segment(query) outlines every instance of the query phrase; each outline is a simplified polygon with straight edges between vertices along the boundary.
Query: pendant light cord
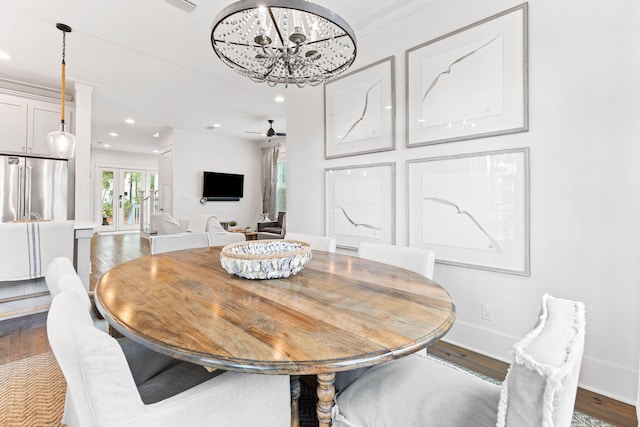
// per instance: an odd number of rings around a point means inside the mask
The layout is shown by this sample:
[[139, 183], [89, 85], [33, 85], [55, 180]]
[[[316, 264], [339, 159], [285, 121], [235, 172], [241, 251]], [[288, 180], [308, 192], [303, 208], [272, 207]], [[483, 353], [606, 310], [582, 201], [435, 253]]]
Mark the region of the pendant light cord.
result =
[[66, 31], [61, 31], [63, 32], [62, 55], [62, 72], [61, 95], [61, 122], [62, 130], [64, 133], [65, 123], [64, 119], [65, 115], [65, 79], [66, 81], [65, 72], [65, 65], [66, 67], [65, 61], [66, 39]]

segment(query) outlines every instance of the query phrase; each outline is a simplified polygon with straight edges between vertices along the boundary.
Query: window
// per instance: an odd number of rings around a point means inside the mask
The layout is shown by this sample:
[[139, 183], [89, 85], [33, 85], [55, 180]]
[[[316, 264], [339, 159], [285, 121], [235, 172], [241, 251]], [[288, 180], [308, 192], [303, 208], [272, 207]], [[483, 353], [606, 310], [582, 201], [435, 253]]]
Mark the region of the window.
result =
[[278, 161], [277, 166], [277, 173], [276, 196], [276, 212], [286, 211], [286, 161]]

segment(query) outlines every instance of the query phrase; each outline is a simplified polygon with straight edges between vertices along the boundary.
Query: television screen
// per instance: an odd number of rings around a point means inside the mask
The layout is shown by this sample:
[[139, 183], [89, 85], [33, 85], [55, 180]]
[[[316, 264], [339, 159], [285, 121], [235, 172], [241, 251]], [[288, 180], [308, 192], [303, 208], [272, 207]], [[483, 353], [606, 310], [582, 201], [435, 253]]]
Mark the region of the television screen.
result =
[[237, 200], [243, 197], [244, 175], [213, 172], [204, 171], [203, 176], [203, 198], [206, 198], [210, 200]]

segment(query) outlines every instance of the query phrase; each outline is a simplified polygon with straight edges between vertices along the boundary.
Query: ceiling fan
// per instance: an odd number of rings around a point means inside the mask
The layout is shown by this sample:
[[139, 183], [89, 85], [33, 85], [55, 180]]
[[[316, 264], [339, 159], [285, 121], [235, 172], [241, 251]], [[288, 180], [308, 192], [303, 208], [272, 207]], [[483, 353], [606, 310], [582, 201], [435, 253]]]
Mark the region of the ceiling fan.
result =
[[276, 132], [273, 128], [273, 124], [274, 120], [269, 118], [268, 123], [269, 121], [269, 127], [267, 131], [263, 132], [245, 131], [245, 133], [259, 134], [265, 136], [269, 138], [286, 136], [286, 133], [282, 132]]

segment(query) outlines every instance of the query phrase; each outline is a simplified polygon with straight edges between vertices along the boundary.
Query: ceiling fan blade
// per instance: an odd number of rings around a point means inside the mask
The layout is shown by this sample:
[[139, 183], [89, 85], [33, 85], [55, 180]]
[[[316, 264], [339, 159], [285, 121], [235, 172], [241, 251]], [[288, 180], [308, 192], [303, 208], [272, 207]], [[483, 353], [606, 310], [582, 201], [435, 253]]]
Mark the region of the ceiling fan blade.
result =
[[279, 136], [286, 136], [286, 133], [280, 132], [278, 132], [274, 135]]
[[247, 131], [243, 131], [246, 133], [252, 134], [256, 134], [266, 136], [264, 132]]

